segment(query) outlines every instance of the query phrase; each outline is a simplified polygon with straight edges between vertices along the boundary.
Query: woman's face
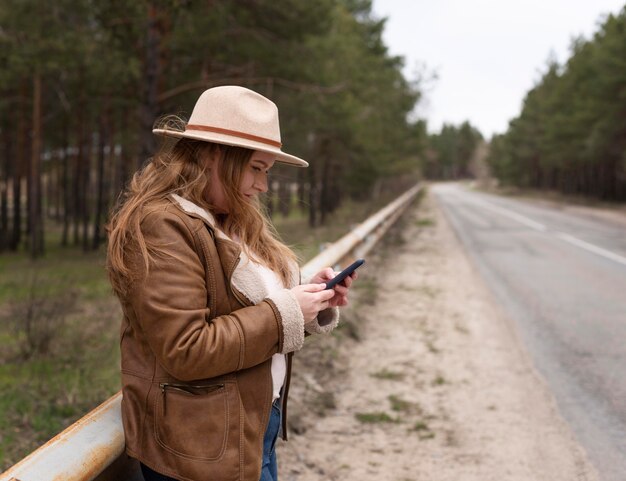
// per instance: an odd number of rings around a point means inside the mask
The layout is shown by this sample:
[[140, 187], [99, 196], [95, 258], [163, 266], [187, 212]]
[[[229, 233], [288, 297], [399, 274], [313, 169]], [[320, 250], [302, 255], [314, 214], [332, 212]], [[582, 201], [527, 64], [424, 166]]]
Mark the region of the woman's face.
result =
[[[268, 182], [267, 177], [269, 171], [275, 163], [275, 159], [274, 155], [267, 153], [254, 150], [249, 161], [243, 170], [239, 185], [239, 191], [246, 199], [252, 199], [261, 193], [267, 192], [268, 188]], [[220, 177], [218, 172], [221, 164], [222, 159], [220, 155], [214, 155], [208, 160], [210, 171], [210, 184], [207, 199], [218, 214], [227, 214], [229, 211], [228, 203]]]
[[251, 199], [261, 193], [267, 192], [268, 188], [268, 174], [275, 162], [275, 158], [273, 154], [258, 151], [254, 151], [249, 162], [245, 167], [240, 182], [240, 191], [246, 198]]

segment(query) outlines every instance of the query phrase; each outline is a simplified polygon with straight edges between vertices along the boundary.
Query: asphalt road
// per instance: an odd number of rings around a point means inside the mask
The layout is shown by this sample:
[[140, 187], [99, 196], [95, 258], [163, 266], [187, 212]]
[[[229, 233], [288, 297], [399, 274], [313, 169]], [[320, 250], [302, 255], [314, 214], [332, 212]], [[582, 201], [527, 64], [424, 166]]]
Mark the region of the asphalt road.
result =
[[603, 481], [626, 481], [626, 224], [540, 204], [473, 192], [455, 184], [440, 184], [432, 187], [435, 196], [478, 269], [499, 302], [502, 310], [512, 322], [535, 365], [553, 392], [560, 411], [585, 449]]

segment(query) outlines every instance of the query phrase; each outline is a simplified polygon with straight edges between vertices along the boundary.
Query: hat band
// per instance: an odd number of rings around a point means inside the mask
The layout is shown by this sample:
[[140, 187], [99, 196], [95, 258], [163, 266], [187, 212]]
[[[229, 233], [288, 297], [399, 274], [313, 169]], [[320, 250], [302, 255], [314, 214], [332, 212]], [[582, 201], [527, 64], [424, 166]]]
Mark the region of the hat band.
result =
[[237, 131], [215, 127], [200, 125], [191, 124], [191, 125], [188, 124], [185, 129], [185, 131], [192, 130], [196, 130], [224, 134], [255, 141], [267, 144], [275, 147], [282, 148], [282, 143], [274, 140]]

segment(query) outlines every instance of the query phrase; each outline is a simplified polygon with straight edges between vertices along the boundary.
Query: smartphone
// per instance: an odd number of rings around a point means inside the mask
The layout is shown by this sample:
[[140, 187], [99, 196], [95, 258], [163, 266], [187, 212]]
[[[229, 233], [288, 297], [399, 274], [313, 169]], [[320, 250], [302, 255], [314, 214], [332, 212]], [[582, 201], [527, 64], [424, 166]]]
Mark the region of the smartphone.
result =
[[330, 289], [334, 288], [338, 284], [342, 282], [342, 281], [359, 267], [364, 264], [365, 260], [363, 259], [359, 259], [353, 263], [349, 266], [343, 270], [332, 279], [326, 283], [326, 289]]

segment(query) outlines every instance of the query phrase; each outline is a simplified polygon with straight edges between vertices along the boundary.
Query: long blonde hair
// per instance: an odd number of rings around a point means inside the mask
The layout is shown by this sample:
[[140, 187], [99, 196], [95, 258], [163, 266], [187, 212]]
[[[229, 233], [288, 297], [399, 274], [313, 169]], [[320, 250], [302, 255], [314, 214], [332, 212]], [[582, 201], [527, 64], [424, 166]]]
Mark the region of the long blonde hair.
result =
[[143, 263], [143, 269], [147, 271], [155, 256], [159, 255], [158, 249], [145, 240], [140, 228], [143, 208], [153, 202], [161, 200], [175, 193], [213, 213], [213, 208], [205, 198], [210, 184], [210, 175], [205, 158], [210, 155], [219, 155], [221, 164], [218, 172], [229, 208], [228, 215], [214, 215], [223, 231], [229, 236], [238, 238], [249, 255], [263, 263], [276, 272], [287, 286], [290, 278], [290, 265], [297, 259], [292, 250], [282, 243], [258, 201], [252, 203], [241, 194], [239, 187], [244, 170], [251, 158], [252, 151], [248, 149], [183, 138], [172, 146], [165, 145], [144, 168], [136, 173], [111, 214], [108, 226], [109, 238], [107, 253], [107, 269], [112, 286], [118, 296], [124, 295], [137, 272], [133, 272], [135, 265], [129, 265], [128, 252], [129, 248], [139, 249]]

